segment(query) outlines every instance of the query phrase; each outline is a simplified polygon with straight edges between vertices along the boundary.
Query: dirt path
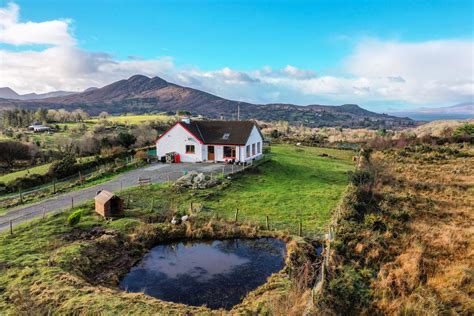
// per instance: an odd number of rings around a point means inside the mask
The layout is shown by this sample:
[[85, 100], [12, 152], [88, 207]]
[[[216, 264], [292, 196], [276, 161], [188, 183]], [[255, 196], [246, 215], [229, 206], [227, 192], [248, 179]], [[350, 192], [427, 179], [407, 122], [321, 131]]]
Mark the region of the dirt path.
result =
[[58, 195], [40, 202], [24, 206], [17, 207], [10, 210], [5, 214], [0, 217], [0, 232], [8, 229], [12, 220], [12, 227], [41, 216], [45, 213], [48, 214], [63, 211], [70, 208], [73, 200], [74, 205], [79, 205], [89, 200], [93, 199], [97, 192], [104, 189], [113, 192], [118, 192], [122, 189], [137, 186], [139, 178], [151, 178], [152, 183], [162, 183], [168, 180], [175, 180], [184, 174], [184, 172], [195, 171], [209, 173], [221, 173], [223, 170], [227, 174], [232, 171], [232, 166], [219, 164], [188, 164], [184, 163], [171, 165], [163, 164], [154, 164], [124, 173], [106, 182], [79, 190]]

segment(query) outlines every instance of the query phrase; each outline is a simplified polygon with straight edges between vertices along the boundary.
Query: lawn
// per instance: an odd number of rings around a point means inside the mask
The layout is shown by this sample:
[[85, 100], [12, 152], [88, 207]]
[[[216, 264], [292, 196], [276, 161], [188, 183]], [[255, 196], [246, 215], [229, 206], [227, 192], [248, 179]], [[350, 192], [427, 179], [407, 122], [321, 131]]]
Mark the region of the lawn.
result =
[[[33, 167], [26, 169], [10, 173], [5, 174], [1, 176], [0, 177], [0, 182], [2, 182], [6, 184], [20, 177], [22, 177], [28, 175], [36, 174], [43, 175], [47, 173], [51, 164], [52, 163], [49, 163]], [[94, 160], [94, 156], [87, 156], [89, 157], [83, 157], [77, 158], [78, 163], [79, 162], [86, 162]]]
[[47, 173], [51, 164], [49, 163], [22, 170], [10, 173], [0, 176], [0, 182], [7, 183], [11, 182], [17, 178], [25, 176], [29, 174], [38, 174], [42, 175]]
[[298, 147], [287, 145], [278, 145], [272, 147], [273, 156], [272, 160], [261, 165], [256, 172], [249, 172], [232, 181], [229, 186], [222, 190], [210, 189], [202, 190], [198, 192], [188, 191], [177, 194], [162, 185], [156, 185], [148, 189], [135, 189], [128, 192], [136, 205], [141, 208], [148, 208], [153, 198], [157, 210], [171, 207], [183, 212], [188, 209], [191, 203], [204, 206], [207, 212], [230, 219], [234, 218], [236, 209], [239, 209], [239, 218], [265, 224], [267, 215], [271, 226], [277, 229], [288, 229], [293, 233], [297, 232], [300, 219], [305, 234], [320, 233], [322, 228], [328, 223], [331, 215], [331, 210], [336, 207], [347, 184], [347, 172], [353, 168], [352, 157], [353, 151], [320, 148]]

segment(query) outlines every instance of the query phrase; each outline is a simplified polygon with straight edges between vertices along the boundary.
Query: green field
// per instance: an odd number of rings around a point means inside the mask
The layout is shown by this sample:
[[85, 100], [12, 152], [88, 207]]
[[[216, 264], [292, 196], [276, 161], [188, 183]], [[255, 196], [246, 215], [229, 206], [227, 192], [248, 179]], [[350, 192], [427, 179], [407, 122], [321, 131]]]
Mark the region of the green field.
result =
[[[162, 185], [156, 185], [149, 189], [136, 189], [129, 192], [136, 206], [140, 208], [147, 208], [153, 198], [157, 208], [163, 210], [171, 206], [184, 213], [188, 208], [191, 202], [196, 204], [203, 205], [207, 212], [230, 219], [234, 218], [236, 209], [239, 209], [239, 218], [264, 224], [268, 215], [272, 227], [279, 229], [288, 229], [295, 234], [301, 219], [305, 233], [318, 233], [327, 224], [330, 217], [330, 212], [337, 204], [347, 184], [347, 172], [353, 168], [352, 151], [321, 148], [298, 147], [287, 145], [272, 146], [273, 157], [271, 161], [266, 162], [259, 166], [257, 172], [249, 172], [232, 181], [229, 186], [221, 190], [215, 188], [203, 190], [198, 192], [188, 191], [177, 194]], [[326, 154], [330, 157], [322, 157], [321, 154]]]
[[[143, 115], [133, 115], [113, 116], [109, 116], [106, 120], [110, 122], [124, 124], [139, 124], [148, 122], [153, 121], [164, 121], [166, 122], [173, 118], [172, 116], [164, 114], [145, 114]], [[102, 119], [96, 118], [87, 120], [87, 122], [96, 123]]]
[[31, 174], [38, 174], [42, 175], [47, 173], [51, 164], [49, 163], [38, 166], [15, 172], [10, 173], [0, 176], [0, 182], [7, 183], [11, 182], [17, 178], [25, 176]]
[[[145, 224], [150, 222], [163, 220], [167, 223], [170, 214], [187, 213], [191, 202], [204, 208], [196, 215], [199, 221], [217, 217], [233, 220], [235, 209], [239, 208], [239, 222], [256, 221], [264, 224], [265, 216], [269, 216], [272, 228], [288, 230], [295, 233], [297, 222], [302, 219], [304, 232], [321, 232], [321, 228], [328, 223], [330, 212], [338, 203], [347, 184], [347, 171], [353, 168], [351, 158], [352, 152], [339, 150], [314, 148], [298, 148], [286, 145], [272, 147], [273, 155], [271, 160], [236, 176], [227, 186], [195, 191], [189, 190], [178, 192], [166, 184], [131, 189], [122, 193], [124, 197], [130, 196], [130, 207], [126, 209], [124, 218], [110, 222], [102, 220], [94, 214], [92, 201], [83, 206], [84, 214], [78, 226], [74, 229], [66, 224], [67, 212], [62, 213], [15, 227], [13, 236], [6, 233], [0, 234], [0, 309], [9, 314], [20, 314], [24, 313], [43, 314], [53, 309], [60, 313], [68, 313], [79, 310], [97, 315], [102, 312], [123, 310], [139, 312], [150, 311], [165, 313], [172, 311], [181, 313], [183, 310], [172, 310], [178, 306], [152, 299], [143, 299], [102, 287], [94, 287], [76, 275], [92, 273], [110, 258], [96, 255], [95, 243], [87, 240], [68, 241], [65, 236], [73, 231], [89, 232], [92, 227], [102, 226], [139, 241], [150, 233], [149, 228], [159, 229], [155, 232], [165, 239], [168, 224]], [[102, 241], [107, 245], [99, 250], [107, 254], [108, 249], [122, 249], [110, 239]], [[124, 254], [116, 251], [109, 256], [119, 258]]]

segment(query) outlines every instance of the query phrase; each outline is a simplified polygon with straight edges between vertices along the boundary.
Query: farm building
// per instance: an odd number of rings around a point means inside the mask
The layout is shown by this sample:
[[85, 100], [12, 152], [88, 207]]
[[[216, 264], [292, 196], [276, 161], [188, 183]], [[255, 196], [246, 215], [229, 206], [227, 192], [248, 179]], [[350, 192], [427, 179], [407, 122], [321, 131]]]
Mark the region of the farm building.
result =
[[156, 152], [159, 159], [170, 153], [178, 153], [180, 162], [246, 162], [261, 158], [263, 151], [263, 136], [260, 130], [254, 122], [248, 121], [192, 121], [188, 119], [184, 119], [177, 123], [160, 136], [156, 142]]
[[95, 198], [95, 208], [96, 212], [106, 218], [115, 217], [119, 216], [123, 212], [124, 204], [123, 200], [119, 197], [111, 192], [104, 190], [99, 191]]

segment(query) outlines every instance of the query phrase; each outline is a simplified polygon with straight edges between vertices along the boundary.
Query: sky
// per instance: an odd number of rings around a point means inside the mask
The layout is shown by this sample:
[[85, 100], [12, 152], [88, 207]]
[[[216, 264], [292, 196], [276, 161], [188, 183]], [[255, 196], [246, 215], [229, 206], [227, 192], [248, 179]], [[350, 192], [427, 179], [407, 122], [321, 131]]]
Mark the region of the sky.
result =
[[20, 93], [41, 93], [58, 90], [79, 91], [92, 87], [100, 87], [136, 74], [161, 77], [171, 82], [199, 89], [230, 99], [258, 103], [333, 104], [355, 103], [377, 112], [391, 112], [422, 107], [439, 107], [474, 101], [474, 1], [443, 1], [341, 1], [337, 0], [319, 1], [152, 1], [136, 0], [4, 1], [0, 0], [0, 87], [7, 86]]

